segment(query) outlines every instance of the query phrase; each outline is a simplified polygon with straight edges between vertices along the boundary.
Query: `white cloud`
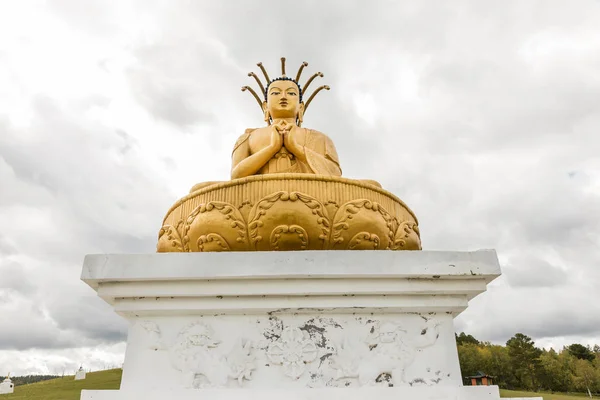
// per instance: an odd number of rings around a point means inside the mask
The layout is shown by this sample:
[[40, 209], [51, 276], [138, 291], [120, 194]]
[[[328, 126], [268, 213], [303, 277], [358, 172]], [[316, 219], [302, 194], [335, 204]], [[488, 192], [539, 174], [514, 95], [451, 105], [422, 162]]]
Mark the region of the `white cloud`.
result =
[[[251, 82], [246, 75], [261, 60], [271, 70], [278, 67], [279, 56], [287, 56], [289, 68], [308, 60], [305, 76], [320, 70], [326, 74], [321, 81], [333, 88], [313, 101], [304, 125], [324, 131], [336, 142], [345, 176], [375, 179], [408, 203], [419, 217], [425, 249], [467, 250], [497, 248], [506, 272], [456, 320], [456, 325], [483, 340], [503, 342], [520, 330], [543, 346], [600, 342], [597, 319], [600, 296], [593, 286], [600, 278], [600, 160], [600, 110], [600, 27], [600, 2], [588, 0], [574, 8], [566, 3], [545, 1], [489, 3], [463, 1], [446, 4], [430, 1], [362, 5], [347, 2], [259, 3], [172, 2], [158, 1], [106, 2], [99, 1], [15, 2], [0, 5], [0, 221], [4, 228], [0, 238], [0, 313], [11, 318], [0, 336], [0, 364], [13, 363], [15, 373], [51, 373], [83, 363], [94, 369], [122, 362], [124, 323], [78, 279], [84, 254], [114, 252], [152, 252], [162, 217], [171, 204], [197, 182], [228, 178], [231, 146], [245, 128], [263, 124], [254, 100], [239, 88]], [[36, 326], [37, 335], [22, 335], [27, 326]]]

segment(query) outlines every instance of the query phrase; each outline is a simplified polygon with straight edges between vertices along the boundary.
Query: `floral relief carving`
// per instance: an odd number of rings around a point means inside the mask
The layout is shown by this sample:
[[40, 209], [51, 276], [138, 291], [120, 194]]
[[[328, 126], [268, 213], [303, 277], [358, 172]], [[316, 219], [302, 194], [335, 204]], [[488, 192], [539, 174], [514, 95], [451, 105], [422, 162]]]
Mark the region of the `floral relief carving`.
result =
[[183, 220], [179, 220], [174, 226], [166, 224], [159, 230], [157, 249], [160, 252], [184, 252], [189, 250], [184, 239], [184, 224]]
[[254, 205], [251, 201], [247, 200], [243, 200], [237, 207], [244, 221], [248, 221], [248, 217], [250, 212]]
[[323, 203], [327, 212], [328, 216], [334, 216], [337, 212], [340, 206], [337, 201], [332, 200], [328, 200]]
[[200, 322], [196, 322], [188, 325], [178, 334], [176, 342], [169, 350], [169, 354], [172, 366], [181, 372], [184, 386], [185, 388], [226, 387], [229, 379], [235, 379], [240, 386], [244, 381], [252, 379], [252, 371], [256, 369], [252, 342], [242, 340], [226, 356], [220, 348], [221, 341], [214, 337], [214, 332], [210, 326]]
[[[250, 214], [248, 227], [251, 242], [256, 249], [260, 249], [263, 234], [268, 234], [272, 240], [272, 232], [284, 224], [274, 224], [275, 221], [279, 221], [287, 219], [295, 222], [289, 225], [297, 226], [306, 232], [305, 239], [308, 240], [308, 235], [313, 236], [318, 239], [319, 245], [313, 243], [313, 247], [323, 248], [326, 243], [329, 236], [329, 228], [330, 224], [324, 206], [317, 200], [307, 195], [297, 192], [292, 192], [280, 191], [263, 198], [255, 205]], [[285, 207], [281, 207], [283, 202]]]
[[246, 200], [233, 204], [222, 201], [210, 201], [193, 207], [188, 216], [174, 222], [164, 223], [159, 232], [157, 252], [191, 252], [297, 250], [421, 250], [418, 224], [404, 215], [392, 216], [380, 203], [366, 199], [351, 200], [340, 205], [337, 200], [318, 200], [309, 195], [293, 191], [278, 191], [253, 202]]
[[211, 233], [207, 235], [201, 235], [197, 242], [198, 249], [202, 252], [207, 251], [230, 251], [230, 248], [227, 242], [221, 235], [215, 233]]
[[355, 343], [351, 346], [347, 342], [339, 347], [338, 354], [334, 357], [332, 367], [338, 371], [335, 380], [353, 378], [357, 378], [361, 386], [369, 386], [376, 385], [382, 382], [390, 386], [413, 385], [405, 379], [405, 371], [414, 361], [418, 350], [434, 345], [439, 336], [438, 328], [440, 324], [434, 319], [429, 319], [422, 328], [419, 336], [415, 337], [409, 334], [407, 330], [392, 322], [376, 322], [372, 327], [363, 345]]
[[158, 350], [163, 350], [165, 347], [162, 336], [162, 333], [159, 326], [155, 322], [148, 320], [141, 320], [136, 324], [145, 331], [145, 336], [143, 341], [149, 349], [157, 351]]
[[394, 238], [394, 250], [421, 250], [420, 234], [419, 229], [417, 224], [411, 221], [403, 221], [399, 226], [397, 230], [396, 234]]
[[296, 225], [279, 225], [272, 231], [270, 241], [272, 250], [281, 250], [286, 247], [280, 245], [280, 242], [284, 242], [284, 245], [294, 241], [299, 242], [299, 245], [294, 247], [304, 251], [308, 245], [308, 235], [305, 229], [300, 226]]
[[230, 368], [229, 377], [237, 380], [239, 386], [242, 386], [244, 380], [251, 380], [253, 371], [257, 368], [255, 361], [254, 348], [253, 343], [249, 341], [244, 342], [242, 341], [231, 351], [227, 357], [227, 362]]
[[378, 250], [380, 243], [380, 239], [376, 234], [372, 234], [368, 232], [360, 232], [353, 237], [350, 241], [348, 247], [349, 250], [355, 250], [359, 249], [364, 250], [364, 249], [373, 250]]
[[282, 365], [284, 374], [294, 379], [300, 378], [305, 371], [305, 364], [313, 361], [317, 358], [318, 352], [316, 344], [310, 338], [307, 332], [296, 328], [287, 327], [283, 330], [279, 339], [268, 346], [266, 354], [269, 360], [276, 365]]
[[245, 221], [242, 215], [238, 209], [229, 203], [216, 201], [212, 201], [205, 204], [201, 204], [192, 211], [188, 217], [185, 226], [185, 233], [187, 240], [193, 240], [196, 246], [195, 251], [231, 251], [232, 249], [243, 250], [247, 249], [247, 229]]
[[[436, 352], [420, 356], [427, 358], [412, 366], [422, 350], [433, 346], [438, 342], [440, 321], [436, 316], [420, 316], [397, 320], [373, 320], [369, 317], [341, 318], [310, 318], [291, 327], [286, 325], [276, 317], [267, 319], [267, 326], [255, 324], [257, 330], [240, 327], [239, 333], [223, 332], [223, 336], [217, 336], [209, 324], [198, 321], [185, 326], [168, 346], [149, 346], [147, 351], [167, 350], [172, 366], [181, 373], [184, 388], [215, 388], [243, 386], [247, 380], [258, 379], [252, 386], [256, 387], [264, 384], [266, 379], [273, 379], [272, 373], [277, 371], [307, 387], [403, 386], [437, 385], [450, 378], [451, 374], [446, 372], [447, 362], [444, 355]], [[157, 324], [145, 321], [139, 324], [145, 331], [145, 344], [162, 342]], [[242, 332], [253, 338], [239, 337]], [[269, 373], [266, 369], [276, 369]]]
[[[341, 206], [333, 219], [331, 241], [331, 246], [335, 247], [341, 245], [344, 241], [348, 240], [346, 232], [352, 231], [355, 227], [370, 226], [377, 229], [378, 235], [374, 232], [370, 233], [376, 235], [380, 240], [385, 237], [384, 249], [390, 249], [394, 239], [394, 234], [397, 223], [395, 219], [379, 204], [366, 199], [350, 201]], [[351, 236], [350, 242], [358, 235], [363, 234], [361, 232]], [[373, 219], [374, 213], [381, 222], [379, 223]]]

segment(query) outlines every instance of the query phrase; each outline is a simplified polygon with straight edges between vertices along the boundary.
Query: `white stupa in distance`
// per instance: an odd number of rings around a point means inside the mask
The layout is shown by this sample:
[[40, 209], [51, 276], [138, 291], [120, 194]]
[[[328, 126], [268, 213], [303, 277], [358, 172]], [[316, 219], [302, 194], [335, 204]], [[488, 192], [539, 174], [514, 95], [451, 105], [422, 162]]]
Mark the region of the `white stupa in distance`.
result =
[[77, 380], [84, 380], [86, 377], [86, 373], [83, 369], [81, 365], [79, 369], [76, 373], [74, 379]]
[[10, 378], [10, 372], [7, 377], [0, 383], [0, 394], [9, 394], [14, 392], [14, 385], [11, 379]]

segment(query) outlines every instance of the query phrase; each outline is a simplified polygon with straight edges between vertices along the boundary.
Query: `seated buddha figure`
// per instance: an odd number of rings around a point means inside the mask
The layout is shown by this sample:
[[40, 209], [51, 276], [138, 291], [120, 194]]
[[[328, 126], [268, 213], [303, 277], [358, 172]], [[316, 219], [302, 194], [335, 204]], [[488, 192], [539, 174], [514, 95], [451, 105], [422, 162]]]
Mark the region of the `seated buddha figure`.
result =
[[308, 64], [303, 62], [294, 79], [285, 75], [285, 58], [281, 58], [281, 75], [271, 80], [262, 64], [258, 64], [264, 75], [264, 81], [251, 71], [248, 75], [256, 80], [259, 90], [244, 86], [241, 90], [250, 92], [260, 106], [266, 126], [247, 130], [237, 139], [232, 152], [231, 181], [203, 182], [192, 187], [191, 192], [174, 204], [163, 220], [157, 247], [158, 252], [263, 251], [298, 250], [353, 250], [368, 249], [411, 250], [420, 249], [420, 239], [416, 217], [401, 200], [383, 189], [379, 183], [371, 180], [343, 178], [337, 152], [332, 140], [323, 133], [302, 126], [306, 111], [316, 94], [329, 87], [325, 85], [319, 87], [304, 101], [306, 90], [314, 79], [324, 75], [318, 71], [302, 86], [299, 82], [302, 71]]
[[[302, 62], [295, 79], [285, 76], [285, 58], [281, 58], [282, 76], [271, 79], [261, 62], [257, 64], [262, 71], [266, 81], [266, 86], [253, 71], [247, 75], [256, 80], [262, 94], [262, 98], [249, 86], [242, 87], [242, 91], [249, 91], [254, 97], [261, 108], [267, 127], [247, 129], [238, 139], [233, 148], [232, 157], [231, 180], [256, 175], [286, 173], [303, 173], [328, 176], [341, 176], [342, 172], [335, 146], [331, 139], [323, 133], [312, 129], [303, 128], [302, 124], [305, 113], [312, 100], [322, 89], [329, 90], [329, 86], [325, 85], [318, 87], [304, 103], [304, 94], [315, 78], [324, 76], [321, 72], [314, 73], [302, 87], [299, 82], [303, 70], [309, 63]], [[189, 192], [193, 192], [220, 182], [211, 181], [195, 184]], [[361, 180], [361, 182], [381, 187], [378, 182], [371, 180]]]
[[[341, 170], [335, 146], [329, 137], [318, 131], [301, 127], [305, 110], [318, 91], [330, 88], [322, 85], [312, 95], [306, 105], [303, 101], [303, 89], [298, 82], [304, 63], [295, 80], [285, 76], [285, 59], [282, 58], [282, 76], [269, 81], [266, 71], [267, 85], [263, 86], [254, 73], [249, 74], [257, 79], [264, 94], [264, 101], [261, 101], [253, 90], [246, 86], [242, 90], [250, 90], [256, 98], [264, 114], [264, 119], [268, 126], [256, 129], [248, 129], [237, 141], [233, 149], [231, 178], [235, 179], [258, 174], [289, 173], [306, 173], [330, 176], [341, 176]], [[304, 91], [314, 78], [323, 74], [317, 72], [304, 87]]]

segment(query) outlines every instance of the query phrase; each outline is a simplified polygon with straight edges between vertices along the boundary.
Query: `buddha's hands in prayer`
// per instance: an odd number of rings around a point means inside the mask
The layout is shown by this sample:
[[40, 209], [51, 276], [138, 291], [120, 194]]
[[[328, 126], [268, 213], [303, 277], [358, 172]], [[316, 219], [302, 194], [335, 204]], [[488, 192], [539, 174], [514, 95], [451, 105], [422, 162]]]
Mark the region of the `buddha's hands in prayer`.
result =
[[284, 142], [283, 134], [282, 134], [278, 125], [272, 125], [271, 128], [271, 141], [270, 145], [275, 151], [279, 151], [283, 146]]
[[[278, 146], [280, 147], [284, 146], [289, 149], [288, 145], [291, 138], [291, 134], [295, 126], [284, 120], [280, 120], [271, 126], [278, 132], [282, 140], [282, 144]], [[274, 138], [272, 136], [272, 143], [274, 142]]]
[[294, 131], [296, 126], [285, 121], [286, 120], [280, 120], [275, 126], [279, 131], [283, 139], [283, 145], [289, 150], [295, 149], [295, 142], [293, 142]]

